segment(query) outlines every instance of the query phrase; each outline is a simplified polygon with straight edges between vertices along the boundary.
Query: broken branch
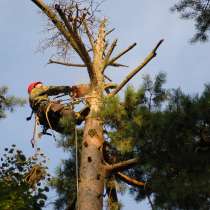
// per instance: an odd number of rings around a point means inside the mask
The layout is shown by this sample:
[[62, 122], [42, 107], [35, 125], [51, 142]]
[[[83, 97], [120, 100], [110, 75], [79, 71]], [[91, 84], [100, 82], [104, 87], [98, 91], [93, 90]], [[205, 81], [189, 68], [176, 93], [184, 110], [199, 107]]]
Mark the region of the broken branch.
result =
[[129, 73], [126, 77], [119, 85], [109, 96], [113, 96], [117, 94], [129, 81], [131, 79], [145, 66], [156, 56], [156, 52], [158, 48], [164, 40], [162, 40], [164, 39], [160, 40], [153, 50], [152, 50], [142, 63]]

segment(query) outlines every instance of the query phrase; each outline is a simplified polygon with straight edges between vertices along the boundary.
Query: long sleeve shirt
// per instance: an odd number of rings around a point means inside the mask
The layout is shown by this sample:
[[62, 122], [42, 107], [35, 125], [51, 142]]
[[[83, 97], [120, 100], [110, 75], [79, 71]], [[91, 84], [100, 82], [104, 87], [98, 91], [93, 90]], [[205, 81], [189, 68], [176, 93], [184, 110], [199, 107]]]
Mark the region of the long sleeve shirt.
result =
[[70, 86], [46, 86], [42, 85], [44, 86], [34, 88], [31, 92], [29, 96], [29, 99], [30, 105], [32, 108], [33, 109], [37, 109], [37, 107], [40, 103], [41, 102], [45, 101], [49, 101], [49, 96], [57, 95], [61, 93], [68, 94], [70, 91]]

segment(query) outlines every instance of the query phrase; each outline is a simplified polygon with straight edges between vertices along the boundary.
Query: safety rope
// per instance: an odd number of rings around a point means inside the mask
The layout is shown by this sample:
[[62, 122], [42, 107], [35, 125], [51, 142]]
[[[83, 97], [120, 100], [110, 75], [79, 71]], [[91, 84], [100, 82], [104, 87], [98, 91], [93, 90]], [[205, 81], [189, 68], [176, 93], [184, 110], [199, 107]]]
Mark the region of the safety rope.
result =
[[76, 188], [77, 202], [76, 201], [77, 208], [75, 209], [79, 209], [79, 204], [78, 200], [79, 196], [79, 184], [78, 177], [79, 179], [78, 170], [78, 140], [77, 129], [75, 125], [75, 154], [76, 152], [75, 157], [76, 155], [75, 159], [76, 177]]
[[50, 101], [45, 112], [45, 117], [46, 115], [47, 122], [51, 130], [52, 135], [55, 141], [56, 141], [56, 137], [51, 124], [48, 116], [48, 113], [52, 104]]
[[31, 140], [32, 147], [35, 148], [36, 153], [37, 151], [37, 143], [36, 145], [38, 137], [37, 130], [37, 128], [39, 124], [39, 119], [36, 113], [35, 115], [35, 122], [33, 132], [33, 136]]

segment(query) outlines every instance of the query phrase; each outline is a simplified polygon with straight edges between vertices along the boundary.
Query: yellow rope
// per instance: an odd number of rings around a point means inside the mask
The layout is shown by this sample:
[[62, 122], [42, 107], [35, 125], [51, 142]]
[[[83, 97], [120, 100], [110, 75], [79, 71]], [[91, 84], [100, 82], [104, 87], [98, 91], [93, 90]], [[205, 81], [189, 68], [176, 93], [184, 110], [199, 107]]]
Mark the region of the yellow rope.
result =
[[48, 116], [48, 113], [52, 104], [50, 101], [45, 112], [45, 117], [46, 115], [47, 122], [51, 130], [52, 134], [53, 137], [56, 142], [56, 138], [51, 124]]

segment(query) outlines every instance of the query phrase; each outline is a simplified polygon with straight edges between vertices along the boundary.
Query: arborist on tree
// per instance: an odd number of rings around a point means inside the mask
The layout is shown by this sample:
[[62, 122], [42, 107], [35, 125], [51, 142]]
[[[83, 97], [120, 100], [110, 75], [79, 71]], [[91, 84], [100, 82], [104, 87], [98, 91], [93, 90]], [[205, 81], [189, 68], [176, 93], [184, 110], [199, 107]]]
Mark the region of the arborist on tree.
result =
[[85, 107], [81, 112], [75, 112], [69, 104], [62, 104], [58, 101], [50, 100], [49, 96], [53, 96], [61, 94], [66, 95], [70, 95], [73, 97], [78, 98], [86, 94], [89, 89], [89, 85], [68, 86], [46, 86], [41, 82], [34, 82], [29, 84], [28, 88], [29, 98], [29, 102], [33, 112], [38, 119], [40, 124], [43, 125], [43, 131], [46, 132], [49, 128], [61, 133], [64, 133], [65, 126], [63, 122], [69, 122], [73, 120], [77, 125], [81, 124], [85, 119], [89, 112], [89, 107]]

